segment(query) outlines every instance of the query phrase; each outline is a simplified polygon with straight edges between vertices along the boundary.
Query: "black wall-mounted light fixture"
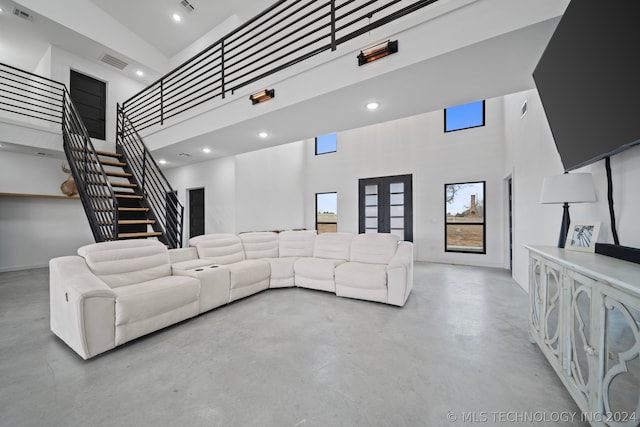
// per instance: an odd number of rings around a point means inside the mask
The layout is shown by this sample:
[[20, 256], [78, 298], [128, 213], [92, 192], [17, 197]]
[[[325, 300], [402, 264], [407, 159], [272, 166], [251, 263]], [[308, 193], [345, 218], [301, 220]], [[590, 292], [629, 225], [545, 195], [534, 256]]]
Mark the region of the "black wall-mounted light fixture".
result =
[[361, 66], [394, 53], [398, 52], [398, 41], [391, 41], [389, 40], [371, 47], [360, 52], [361, 53], [357, 56], [358, 60], [358, 65]]
[[275, 90], [273, 89], [266, 89], [261, 91], [254, 94], [250, 95], [249, 99], [251, 100], [253, 105], [272, 99], [275, 95]]

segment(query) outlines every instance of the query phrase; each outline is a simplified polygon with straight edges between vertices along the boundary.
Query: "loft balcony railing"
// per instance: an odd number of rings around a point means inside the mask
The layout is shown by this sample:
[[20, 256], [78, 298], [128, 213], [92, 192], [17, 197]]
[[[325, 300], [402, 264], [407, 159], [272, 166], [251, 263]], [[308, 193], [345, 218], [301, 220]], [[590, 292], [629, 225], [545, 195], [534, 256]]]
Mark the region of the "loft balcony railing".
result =
[[228, 34], [192, 58], [123, 103], [123, 109], [132, 125], [138, 132], [154, 126], [162, 126], [166, 121], [216, 98], [223, 98], [239, 89], [326, 51], [334, 51], [342, 44], [384, 25], [421, 9], [438, 0], [409, 1], [405, 0], [280, 0], [255, 17]]

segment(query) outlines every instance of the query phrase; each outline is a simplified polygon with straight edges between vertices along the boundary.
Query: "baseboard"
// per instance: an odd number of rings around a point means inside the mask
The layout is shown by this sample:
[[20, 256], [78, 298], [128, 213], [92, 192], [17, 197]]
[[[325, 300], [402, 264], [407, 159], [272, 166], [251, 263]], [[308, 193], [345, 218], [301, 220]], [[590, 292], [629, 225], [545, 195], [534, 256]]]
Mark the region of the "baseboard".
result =
[[596, 243], [595, 248], [595, 252], [599, 254], [631, 262], [640, 264], [640, 249], [636, 248], [629, 247], [611, 244]]

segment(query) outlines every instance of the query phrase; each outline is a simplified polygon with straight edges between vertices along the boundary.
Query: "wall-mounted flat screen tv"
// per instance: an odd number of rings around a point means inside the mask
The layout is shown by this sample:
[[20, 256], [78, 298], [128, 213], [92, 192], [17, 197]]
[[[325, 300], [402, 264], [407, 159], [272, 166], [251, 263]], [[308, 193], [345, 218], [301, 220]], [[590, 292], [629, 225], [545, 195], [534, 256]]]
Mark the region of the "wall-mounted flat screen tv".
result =
[[559, 153], [565, 169], [570, 170], [589, 164], [640, 143], [640, 17], [640, 7], [636, 1], [623, 1], [605, 2], [593, 0], [571, 0], [533, 74], [534, 79]]

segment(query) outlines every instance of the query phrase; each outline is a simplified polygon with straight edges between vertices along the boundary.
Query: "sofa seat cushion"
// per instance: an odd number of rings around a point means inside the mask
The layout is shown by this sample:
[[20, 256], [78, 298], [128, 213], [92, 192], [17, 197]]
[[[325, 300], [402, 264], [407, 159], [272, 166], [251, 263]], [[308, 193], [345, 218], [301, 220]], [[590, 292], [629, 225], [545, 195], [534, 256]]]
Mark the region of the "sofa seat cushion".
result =
[[339, 259], [315, 258], [299, 258], [294, 264], [295, 285], [299, 287], [335, 292], [335, 288], [334, 271], [337, 266], [347, 261]]
[[382, 264], [375, 264], [355, 262], [347, 262], [337, 267], [335, 271], [335, 278], [336, 286], [346, 286], [354, 288], [369, 289], [387, 289], [387, 266]]
[[298, 257], [286, 257], [284, 258], [268, 258], [267, 260], [270, 264], [271, 273], [270, 278], [270, 283], [269, 287], [272, 288], [291, 287], [295, 286], [294, 279], [294, 264]]
[[115, 288], [116, 299], [115, 310], [116, 346], [130, 340], [186, 319], [197, 315], [198, 311], [200, 287], [200, 281], [196, 278], [185, 276], [168, 276], [140, 283]]
[[270, 264], [265, 260], [246, 260], [225, 266], [229, 270], [230, 278], [230, 302], [237, 300], [269, 288]]

